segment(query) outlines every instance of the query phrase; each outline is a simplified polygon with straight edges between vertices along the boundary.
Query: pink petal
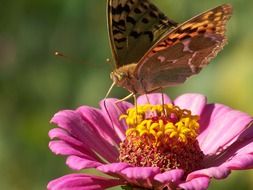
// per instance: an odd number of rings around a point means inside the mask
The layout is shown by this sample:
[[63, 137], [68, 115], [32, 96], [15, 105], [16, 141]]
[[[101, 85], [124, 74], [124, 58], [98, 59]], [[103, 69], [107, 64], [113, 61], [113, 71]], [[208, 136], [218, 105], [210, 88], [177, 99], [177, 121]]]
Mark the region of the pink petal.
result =
[[[85, 155], [90, 156], [92, 160], [96, 160], [100, 162], [102, 161], [97, 157], [98, 156], [86, 147], [83, 146], [83, 142], [82, 142], [71, 136], [64, 130], [60, 128], [55, 128], [49, 131], [49, 137], [52, 139], [62, 139], [59, 141], [55, 141], [57, 140], [52, 141], [49, 143], [49, 147], [55, 154], [66, 155], [74, 154], [73, 152], [78, 155]], [[71, 149], [71, 152], [68, 151]]]
[[221, 179], [225, 178], [230, 174], [230, 170], [226, 167], [222, 166], [218, 167], [212, 167], [208, 168], [195, 171], [191, 173], [187, 176], [187, 181], [189, 181], [195, 178], [198, 178], [200, 176], [205, 176], [210, 178]]
[[153, 179], [156, 174], [160, 173], [160, 172], [159, 168], [147, 167], [133, 167], [126, 163], [111, 163], [113, 164], [102, 165], [97, 168], [100, 171], [109, 175], [118, 177], [123, 178], [130, 183], [138, 186], [145, 187], [152, 187], [156, 183]]
[[[232, 165], [237, 165], [236, 168], [239, 169], [243, 169], [250, 168], [252, 167], [252, 163], [251, 159], [244, 159], [244, 156], [248, 157], [253, 154], [253, 126], [250, 126], [245, 130], [237, 137], [236, 136], [236, 141], [228, 147], [220, 150], [219, 154], [214, 155], [210, 155], [205, 158], [204, 163], [205, 167], [216, 166], [217, 166], [230, 163], [231, 165], [225, 167], [229, 167], [231, 169], [236, 167]], [[244, 160], [242, 164], [237, 162], [241, 162], [241, 160]], [[238, 168], [239, 166], [240, 164], [243, 168]]]
[[71, 168], [77, 170], [79, 170], [85, 168], [91, 168], [95, 167], [100, 166], [103, 161], [94, 153], [89, 149], [86, 148], [88, 147], [83, 146], [83, 143], [72, 137], [64, 130], [59, 128], [55, 128], [51, 130], [50, 129], [49, 135], [51, 139], [57, 138], [62, 140], [54, 140], [49, 143], [49, 147], [53, 153], [54, 152], [57, 155], [64, 155], [69, 156], [67, 160], [67, 165]]
[[252, 154], [253, 154], [253, 137], [251, 141], [249, 144], [245, 144], [248, 142], [242, 144], [240, 147], [243, 147], [241, 148], [240, 149], [236, 151], [236, 155]]
[[[139, 97], [138, 96], [137, 103], [140, 104], [145, 104], [149, 103], [154, 105], [161, 104], [163, 103], [162, 100], [162, 94], [160, 93], [151, 93], [153, 94], [149, 94], [143, 95]], [[164, 99], [164, 103], [166, 104], [172, 103], [171, 99], [165, 94], [163, 94]]]
[[191, 110], [191, 111], [193, 115], [200, 115], [202, 112], [207, 102], [207, 101], [206, 97], [200, 94], [185, 94], [180, 96], [175, 99], [174, 104], [178, 106], [182, 109], [186, 109]]
[[132, 184], [134, 184], [138, 186], [148, 188], [152, 188], [154, 183], [155, 183], [154, 179], [154, 175], [155, 176], [160, 173], [160, 169], [159, 168], [149, 167], [128, 167], [121, 172], [125, 179]]
[[253, 136], [253, 118], [252, 116], [252, 120], [247, 127], [245, 131], [243, 131], [243, 133], [239, 136], [238, 141], [246, 141], [251, 140], [252, 142]]
[[51, 129], [48, 134], [51, 140], [58, 139], [60, 139], [65, 142], [74, 146], [76, 146], [80, 148], [80, 149], [82, 148], [87, 151], [90, 151], [91, 154], [92, 152], [85, 147], [81, 147], [83, 146], [83, 142], [80, 141], [76, 138], [72, 136], [65, 130], [61, 128], [53, 128], [55, 129]]
[[[113, 122], [113, 125], [109, 125], [114, 134], [115, 132], [117, 135], [117, 139], [116, 143], [118, 144], [125, 139], [125, 132], [127, 128], [127, 126], [125, 122], [125, 120], [119, 120], [120, 115], [125, 114], [128, 108], [133, 107], [133, 105], [132, 104], [124, 101], [116, 104], [117, 99], [107, 99], [100, 102], [100, 106], [104, 115], [108, 122], [109, 123]], [[111, 117], [111, 121], [110, 119]]]
[[103, 112], [101, 110], [93, 108], [86, 106], [82, 106], [77, 109], [81, 116], [84, 121], [88, 123], [86, 124], [92, 127], [89, 132], [91, 132], [94, 137], [96, 136], [101, 138], [99, 139], [89, 139], [97, 142], [101, 141], [99, 142], [101, 148], [101, 143], [104, 143], [104, 145], [108, 144], [108, 148], [112, 150], [110, 150], [111, 152], [109, 153], [115, 153], [115, 156], [118, 156], [118, 152], [116, 148], [115, 147], [115, 143], [116, 145], [118, 141], [120, 141], [119, 137], [116, 135], [115, 131], [112, 126], [111, 123], [109, 123], [107, 119], [108, 115], [105, 116]]
[[52, 181], [47, 185], [47, 189], [50, 190], [103, 190], [107, 188], [112, 187], [119, 185], [123, 185], [123, 182], [119, 180], [115, 179], [110, 179], [94, 176], [83, 174], [70, 174], [59, 178]]
[[[57, 140], [58, 141], [54, 140], [56, 141], [51, 141], [49, 144], [49, 148], [57, 155], [65, 155], [69, 156], [69, 155], [78, 157], [80, 158], [79, 162], [74, 162], [73, 165], [68, 165], [73, 169], [84, 169], [80, 166], [87, 166], [83, 168], [90, 168], [94, 166], [100, 166], [102, 162], [99, 158], [93, 155], [90, 155], [88, 151], [87, 154], [83, 149], [81, 153], [77, 148], [74, 148], [70, 145], [63, 141]], [[82, 165], [77, 165], [80, 163], [82, 159]], [[84, 164], [85, 163], [87, 164]]]
[[192, 179], [192, 180], [185, 182], [180, 184], [179, 187], [184, 189], [185, 190], [206, 190], [208, 188], [210, 181], [211, 180], [207, 177], [203, 177], [205, 176], [201, 177], [200, 175], [200, 177]]
[[119, 176], [121, 175], [121, 171], [129, 167], [132, 167], [129, 164], [125, 163], [111, 163], [113, 164], [108, 164], [99, 166], [97, 169], [102, 172], [110, 175], [119, 175]]
[[243, 155], [239, 155], [234, 157], [230, 160], [223, 164], [223, 166], [233, 170], [240, 170], [249, 169], [253, 169], [253, 154], [245, 154]]
[[71, 169], [78, 170], [90, 168], [95, 168], [102, 165], [101, 162], [96, 162], [89, 159], [86, 159], [86, 158], [73, 155], [72, 156], [68, 156], [66, 163]]
[[[213, 125], [211, 126], [214, 122], [219, 116], [220, 115], [224, 115], [231, 110], [229, 107], [219, 104], [207, 104], [204, 109], [200, 119], [200, 127], [201, 125], [200, 132], [201, 132], [198, 138], [198, 139], [201, 145], [202, 144], [205, 142], [202, 142], [206, 137], [210, 131], [215, 130], [215, 127], [218, 127]], [[213, 127], [214, 129], [210, 128]]]
[[237, 139], [235, 143], [232, 145], [231, 149], [233, 149], [235, 153], [235, 149], [236, 151], [236, 155], [248, 154], [252, 154], [253, 152], [253, 122], [251, 122], [245, 131], [243, 131]]
[[162, 184], [174, 183], [176, 184], [183, 178], [184, 172], [183, 170], [179, 169], [174, 169], [169, 171], [156, 175], [154, 179], [161, 183]]
[[[98, 125], [103, 125], [104, 129], [107, 127], [107, 123], [103, 119], [99, 111], [91, 108], [85, 108], [81, 108], [77, 111], [62, 111], [55, 114], [51, 121], [53, 123], [65, 130], [68, 135], [80, 142], [81, 142], [82, 146], [81, 148], [86, 151], [91, 150], [100, 155], [105, 159], [109, 161], [113, 161], [117, 159], [118, 153], [117, 148], [110, 144], [108, 139], [104, 139], [101, 134], [103, 130], [98, 131]], [[87, 117], [90, 116], [89, 120], [82, 115], [82, 110]], [[74, 150], [77, 147], [69, 143], [70, 146], [72, 146]], [[89, 121], [92, 119], [93, 123]], [[61, 138], [60, 136], [57, 138]], [[80, 149], [80, 147], [77, 148]]]
[[214, 154], [222, 148], [223, 150], [234, 142], [235, 142], [239, 135], [247, 128], [248, 124], [252, 121], [252, 117], [242, 112], [234, 110], [226, 106], [219, 104], [208, 104], [205, 108], [201, 117], [200, 123], [201, 127], [201, 133], [198, 138], [200, 145], [202, 151], [206, 154]]

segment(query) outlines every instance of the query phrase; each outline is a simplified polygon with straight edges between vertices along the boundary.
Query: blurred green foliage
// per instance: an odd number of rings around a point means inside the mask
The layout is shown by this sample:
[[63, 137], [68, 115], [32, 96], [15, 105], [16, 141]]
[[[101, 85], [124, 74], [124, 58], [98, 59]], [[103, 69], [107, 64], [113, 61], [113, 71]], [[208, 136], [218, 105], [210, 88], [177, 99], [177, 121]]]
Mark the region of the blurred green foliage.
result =
[[[98, 106], [98, 101], [103, 98], [111, 83], [109, 76], [112, 67], [106, 62], [106, 58], [111, 57], [111, 52], [109, 47], [106, 22], [106, 0], [77, 0], [73, 1], [63, 0], [21, 0], [19, 1], [0, 1], [0, 8], [0, 153], [0, 189], [12, 190], [45, 189], [47, 182], [52, 179], [71, 172], [64, 164], [64, 158], [53, 155], [49, 150], [47, 146], [49, 139], [47, 133], [53, 127], [48, 123], [54, 113], [62, 109], [73, 109], [84, 104]], [[193, 77], [184, 84], [178, 87], [174, 87], [167, 90], [168, 94], [173, 97], [186, 92], [199, 92], [205, 94], [211, 102], [218, 102], [226, 104], [234, 108], [253, 114], [253, 105], [252, 101], [253, 91], [252, 85], [253, 81], [253, 22], [252, 0], [217, 0], [209, 1], [197, 0], [193, 1], [185, 0], [177, 1], [169, 0], [165, 1], [156, 0], [157, 5], [170, 17], [176, 21], [181, 22], [202, 11], [226, 2], [232, 3], [234, 7], [234, 14], [228, 26], [228, 35], [229, 43], [225, 48], [209, 66], [197, 76]], [[253, 188], [252, 178], [253, 174], [250, 170], [243, 172], [235, 172], [226, 180], [213, 182], [210, 189], [240, 189], [249, 190]], [[115, 88], [110, 96], [121, 98], [127, 94], [125, 90]], [[54, 51], [60, 51], [67, 55], [70, 59], [64, 59], [53, 56]]]

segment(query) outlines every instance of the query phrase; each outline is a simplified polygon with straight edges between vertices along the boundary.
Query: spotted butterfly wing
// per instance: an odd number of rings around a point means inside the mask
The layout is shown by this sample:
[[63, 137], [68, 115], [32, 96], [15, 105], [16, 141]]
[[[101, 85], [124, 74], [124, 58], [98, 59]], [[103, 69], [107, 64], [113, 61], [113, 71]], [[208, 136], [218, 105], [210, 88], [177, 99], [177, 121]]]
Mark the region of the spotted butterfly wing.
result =
[[171, 29], [178, 25], [173, 21], [168, 18], [153, 4], [148, 0], [108, 0], [107, 4], [109, 36], [112, 50], [113, 54], [116, 64], [116, 68], [129, 64], [133, 63], [137, 63], [150, 48], [167, 32]]
[[206, 66], [213, 57], [222, 49], [226, 42], [225, 31], [225, 27], [227, 22], [231, 16], [232, 12], [232, 5], [224, 4], [201, 14], [189, 20], [172, 30], [167, 32], [142, 58], [138, 63], [135, 70], [135, 75], [141, 83], [141, 85], [146, 92], [150, 92], [156, 89], [179, 84], [184, 82], [188, 77], [198, 73], [202, 68]]

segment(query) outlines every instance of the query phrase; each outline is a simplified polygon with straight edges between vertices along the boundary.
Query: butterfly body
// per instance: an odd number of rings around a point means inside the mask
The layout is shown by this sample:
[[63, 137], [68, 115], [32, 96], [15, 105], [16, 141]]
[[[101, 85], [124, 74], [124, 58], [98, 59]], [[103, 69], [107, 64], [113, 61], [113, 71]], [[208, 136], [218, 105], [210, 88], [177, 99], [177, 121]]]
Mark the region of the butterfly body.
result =
[[135, 71], [137, 64], [138, 63], [132, 63], [114, 70], [111, 74], [110, 76], [114, 83], [118, 86], [122, 87], [135, 94], [143, 94], [146, 92], [144, 91], [142, 86], [141, 83], [135, 75], [134, 71]]
[[147, 86], [143, 86], [143, 85], [140, 79], [135, 75], [135, 71], [137, 64], [138, 63], [133, 63], [126, 66], [121, 67], [113, 71], [110, 76], [113, 81], [117, 86], [122, 87], [134, 94], [143, 94], [147, 93], [154, 92], [157, 90], [156, 88], [152, 89]]
[[226, 43], [225, 30], [226, 24], [232, 13], [232, 6], [228, 4], [222, 5], [207, 11], [181, 24], [178, 24], [165, 16], [150, 0], [108, 0], [108, 21], [109, 33], [112, 50], [116, 65], [116, 69], [111, 73], [111, 77], [115, 84], [126, 89], [134, 94], [143, 94], [153, 92], [159, 89], [180, 84], [184, 82], [189, 77], [196, 74], [211, 61]]

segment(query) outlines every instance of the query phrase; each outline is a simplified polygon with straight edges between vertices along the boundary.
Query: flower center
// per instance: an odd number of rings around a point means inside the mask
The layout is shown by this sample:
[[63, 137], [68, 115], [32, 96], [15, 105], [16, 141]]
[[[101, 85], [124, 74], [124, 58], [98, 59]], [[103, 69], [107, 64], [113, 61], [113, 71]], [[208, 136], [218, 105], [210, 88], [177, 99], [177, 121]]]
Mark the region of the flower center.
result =
[[138, 108], [130, 108], [125, 115], [121, 115], [120, 119], [125, 119], [128, 126], [126, 133], [126, 138], [120, 145], [120, 152], [119, 161], [126, 162], [134, 166], [141, 167], [159, 167], [162, 172], [177, 168], [184, 169], [186, 173], [188, 173], [200, 167], [200, 164], [203, 159], [204, 155], [200, 148], [196, 138], [198, 134], [199, 125], [198, 121], [200, 116], [191, 115], [191, 111], [180, 108], [171, 104], [159, 105], [153, 105], [148, 104], [136, 106]]

